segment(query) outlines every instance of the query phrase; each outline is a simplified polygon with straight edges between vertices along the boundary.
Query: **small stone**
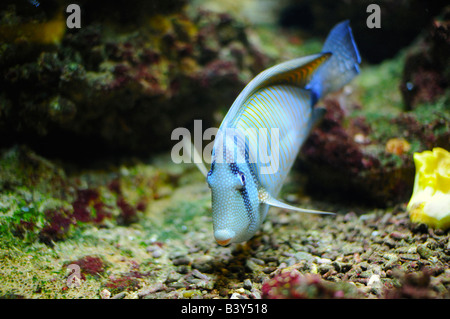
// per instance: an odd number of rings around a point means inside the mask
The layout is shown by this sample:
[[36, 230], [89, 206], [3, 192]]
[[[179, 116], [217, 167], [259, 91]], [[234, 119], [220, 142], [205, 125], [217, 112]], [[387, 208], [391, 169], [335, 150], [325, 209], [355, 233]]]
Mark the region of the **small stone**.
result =
[[425, 259], [428, 259], [434, 255], [434, 252], [426, 247], [426, 244], [422, 244], [424, 245], [419, 245], [417, 248], [417, 254], [418, 252], [420, 256]]
[[153, 258], [159, 258], [163, 255], [163, 251], [162, 249], [158, 247], [157, 249], [156, 247], [156, 249], [151, 252], [153, 253], [151, 253]]
[[326, 274], [326, 273], [335, 269], [333, 265], [329, 263], [324, 263], [326, 264], [322, 264], [318, 266], [318, 272], [322, 275]]
[[106, 289], [102, 290], [100, 293], [100, 297], [103, 299], [109, 299], [111, 295], [110, 291]]
[[255, 299], [260, 299], [262, 298], [261, 293], [260, 291], [254, 288], [253, 288], [249, 296], [250, 298]]
[[415, 261], [419, 260], [420, 258], [421, 257], [417, 254], [407, 253], [403, 254], [401, 254], [399, 255], [400, 259], [404, 260]]
[[314, 256], [309, 253], [301, 251], [294, 254], [295, 258], [299, 261], [304, 260], [308, 261], [312, 261], [314, 258]]
[[173, 271], [171, 271], [168, 275], [166, 281], [164, 282], [169, 283], [170, 283], [178, 281], [182, 276], [180, 273]]
[[199, 270], [195, 269], [192, 271], [192, 275], [197, 278], [200, 279], [206, 280], [210, 280], [210, 278], [206, 275], [200, 272]]
[[380, 276], [375, 274], [369, 278], [367, 285], [371, 287], [375, 287], [376, 288], [381, 287], [381, 283]]
[[330, 259], [326, 258], [323, 258], [317, 257], [315, 258], [317, 263], [320, 264], [330, 264], [332, 261]]
[[163, 284], [161, 283], [157, 283], [153, 285], [145, 288], [142, 290], [138, 292], [138, 297], [140, 297], [141, 298], [153, 293], [167, 289], [165, 288], [167, 287]]
[[396, 231], [393, 232], [389, 235], [392, 239], [397, 240], [405, 239], [409, 237], [409, 235], [407, 234]]
[[187, 265], [191, 262], [190, 261], [187, 257], [179, 257], [177, 258], [172, 261], [174, 263], [172, 264], [176, 266], [183, 265]]
[[244, 289], [251, 290], [252, 288], [252, 283], [250, 279], [245, 279], [243, 283], [243, 285]]
[[231, 297], [229, 298], [232, 299], [246, 299], [245, 297], [238, 293], [233, 293]]
[[126, 296], [126, 292], [122, 292], [120, 293], [119, 293], [113, 296], [111, 299], [122, 299]]

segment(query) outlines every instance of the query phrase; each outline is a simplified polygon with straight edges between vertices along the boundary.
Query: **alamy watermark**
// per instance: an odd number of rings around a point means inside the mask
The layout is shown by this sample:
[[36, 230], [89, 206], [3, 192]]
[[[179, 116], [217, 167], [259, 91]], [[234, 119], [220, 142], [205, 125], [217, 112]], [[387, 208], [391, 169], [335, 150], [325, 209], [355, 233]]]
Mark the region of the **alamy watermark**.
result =
[[[171, 135], [172, 140], [180, 141], [174, 145], [171, 152], [171, 157], [174, 163], [206, 163], [211, 164], [211, 156], [214, 148], [214, 154], [213, 158], [216, 163], [256, 163], [259, 169], [261, 174], [272, 174], [277, 172], [279, 168], [280, 158], [280, 128], [230, 128], [220, 129], [213, 127], [207, 129], [203, 131], [201, 120], [194, 120], [193, 145], [191, 133], [187, 128], [182, 127], [174, 129]], [[212, 141], [203, 148], [203, 141]], [[192, 148], [193, 146], [197, 151], [196, 153]]]

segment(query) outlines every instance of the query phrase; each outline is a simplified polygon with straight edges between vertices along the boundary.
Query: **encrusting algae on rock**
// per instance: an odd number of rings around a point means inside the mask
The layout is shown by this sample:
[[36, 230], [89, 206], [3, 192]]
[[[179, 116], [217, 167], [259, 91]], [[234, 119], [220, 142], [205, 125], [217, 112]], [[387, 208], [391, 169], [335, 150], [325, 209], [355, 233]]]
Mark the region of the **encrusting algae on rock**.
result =
[[412, 222], [420, 222], [436, 228], [446, 229], [450, 227], [450, 153], [444, 149], [436, 147], [432, 150], [414, 154], [414, 160], [416, 168], [416, 173], [413, 192], [411, 199], [407, 207]]

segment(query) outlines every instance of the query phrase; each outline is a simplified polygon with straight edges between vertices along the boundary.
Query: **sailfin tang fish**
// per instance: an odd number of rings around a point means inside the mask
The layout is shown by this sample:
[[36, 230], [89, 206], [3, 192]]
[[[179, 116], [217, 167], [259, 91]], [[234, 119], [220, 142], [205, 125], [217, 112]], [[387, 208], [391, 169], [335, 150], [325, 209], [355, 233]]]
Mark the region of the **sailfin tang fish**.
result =
[[211, 168], [205, 177], [212, 194], [212, 213], [215, 240], [221, 245], [248, 240], [256, 233], [266, 216], [269, 206], [275, 206], [300, 212], [329, 214], [324, 212], [294, 207], [277, 199], [280, 189], [312, 127], [322, 118], [325, 109], [314, 107], [314, 104], [327, 93], [338, 90], [359, 73], [360, 57], [348, 21], [344, 21], [334, 27], [327, 38], [321, 53], [291, 60], [274, 66], [262, 72], [249, 82], [232, 105], [224, 119], [215, 138], [211, 161]]

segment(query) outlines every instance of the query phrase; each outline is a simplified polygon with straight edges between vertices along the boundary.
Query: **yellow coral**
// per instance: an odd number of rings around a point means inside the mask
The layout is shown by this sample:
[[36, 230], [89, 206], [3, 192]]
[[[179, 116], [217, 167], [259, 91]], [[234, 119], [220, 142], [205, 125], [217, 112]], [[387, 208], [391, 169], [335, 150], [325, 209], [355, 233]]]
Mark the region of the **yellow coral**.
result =
[[446, 229], [450, 227], [450, 153], [442, 148], [435, 148], [431, 151], [426, 151], [414, 154], [414, 160], [416, 168], [416, 172], [413, 193], [407, 208], [412, 222], [420, 222], [436, 228]]

